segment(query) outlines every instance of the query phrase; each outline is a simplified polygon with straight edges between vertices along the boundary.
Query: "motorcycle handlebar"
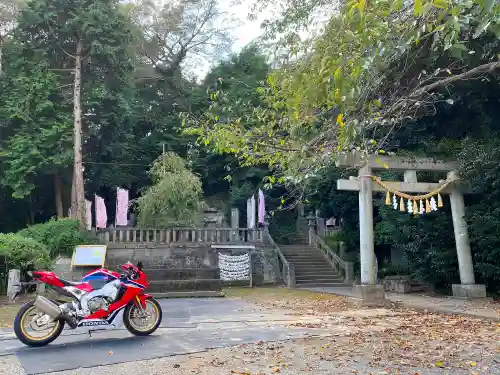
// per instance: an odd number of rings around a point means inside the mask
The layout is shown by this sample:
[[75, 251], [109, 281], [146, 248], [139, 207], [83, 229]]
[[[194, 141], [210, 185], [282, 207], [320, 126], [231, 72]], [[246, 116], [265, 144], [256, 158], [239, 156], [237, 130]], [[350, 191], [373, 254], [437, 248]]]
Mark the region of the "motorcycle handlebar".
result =
[[136, 279], [139, 278], [139, 271], [140, 273], [142, 267], [142, 263], [140, 263], [140, 268], [135, 266], [130, 263], [127, 263], [122, 265], [118, 266], [118, 269], [123, 272], [121, 272], [121, 278], [123, 277], [132, 279]]

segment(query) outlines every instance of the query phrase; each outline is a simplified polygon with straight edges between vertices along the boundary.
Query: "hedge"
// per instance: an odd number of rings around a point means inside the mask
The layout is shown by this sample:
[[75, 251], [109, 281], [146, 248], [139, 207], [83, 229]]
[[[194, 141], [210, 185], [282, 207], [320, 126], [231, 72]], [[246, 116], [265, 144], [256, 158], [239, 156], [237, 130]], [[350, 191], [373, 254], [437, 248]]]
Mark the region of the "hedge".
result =
[[48, 249], [50, 257], [54, 258], [60, 255], [71, 256], [75, 247], [84, 244], [93, 244], [97, 243], [97, 238], [89, 231], [82, 229], [78, 221], [73, 219], [65, 218], [56, 220], [53, 219], [47, 222], [30, 226], [18, 232], [17, 234], [24, 237], [33, 239], [44, 245]]
[[0, 234], [0, 256], [4, 257], [6, 262], [10, 268], [18, 268], [23, 272], [51, 267], [50, 266], [51, 261], [47, 247], [41, 243], [31, 238], [26, 238], [19, 235], [10, 233], [12, 234]]

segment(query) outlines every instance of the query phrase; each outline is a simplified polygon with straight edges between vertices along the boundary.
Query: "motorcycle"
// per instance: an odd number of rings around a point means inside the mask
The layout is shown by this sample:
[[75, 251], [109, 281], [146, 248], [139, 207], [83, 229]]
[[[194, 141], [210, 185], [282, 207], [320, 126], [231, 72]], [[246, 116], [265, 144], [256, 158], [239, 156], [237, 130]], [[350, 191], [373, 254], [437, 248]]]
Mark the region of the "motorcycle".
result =
[[[34, 271], [30, 273], [34, 281], [43, 283], [63, 296], [69, 298], [69, 301], [54, 300], [38, 295], [35, 300], [24, 304], [17, 314], [14, 323], [14, 332], [18, 339], [26, 345], [33, 347], [41, 347], [53, 342], [62, 332], [66, 324], [72, 329], [83, 327], [89, 327], [89, 334], [94, 330], [101, 330], [116, 327], [115, 321], [120, 311], [123, 311], [123, 324], [130, 333], [139, 336], [151, 335], [159, 326], [162, 319], [162, 310], [157, 300], [150, 295], [143, 292], [150, 282], [143, 271], [140, 261], [137, 266], [127, 263], [119, 267], [121, 273], [102, 268], [97, 269], [86, 274], [80, 282], [72, 282], [57, 276], [53, 271]], [[34, 330], [38, 335], [28, 332], [29, 327]], [[13, 299], [22, 291], [20, 287]]]

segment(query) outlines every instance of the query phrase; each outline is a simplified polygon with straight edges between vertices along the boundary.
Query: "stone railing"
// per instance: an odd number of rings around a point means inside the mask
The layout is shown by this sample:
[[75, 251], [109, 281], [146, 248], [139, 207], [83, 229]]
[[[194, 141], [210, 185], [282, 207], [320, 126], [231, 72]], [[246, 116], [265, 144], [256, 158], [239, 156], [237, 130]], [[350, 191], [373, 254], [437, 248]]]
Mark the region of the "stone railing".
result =
[[161, 229], [131, 228], [111, 228], [97, 232], [98, 237], [103, 243], [110, 244], [157, 243], [255, 243], [262, 242], [263, 238], [263, 231], [255, 229], [209, 228], [183, 228]]
[[341, 273], [344, 277], [346, 283], [352, 283], [354, 280], [354, 264], [351, 262], [347, 262], [343, 260], [317, 235], [313, 235], [311, 239], [312, 239], [312, 246], [314, 246], [318, 249], [322, 251], [325, 257], [330, 263], [335, 270]]
[[282, 278], [289, 288], [295, 288], [296, 284], [295, 279], [295, 269], [293, 265], [288, 262], [281, 251], [279, 247], [275, 242], [267, 229], [263, 230], [263, 241], [264, 245], [273, 248], [276, 252], [278, 256], [278, 269], [282, 274]]

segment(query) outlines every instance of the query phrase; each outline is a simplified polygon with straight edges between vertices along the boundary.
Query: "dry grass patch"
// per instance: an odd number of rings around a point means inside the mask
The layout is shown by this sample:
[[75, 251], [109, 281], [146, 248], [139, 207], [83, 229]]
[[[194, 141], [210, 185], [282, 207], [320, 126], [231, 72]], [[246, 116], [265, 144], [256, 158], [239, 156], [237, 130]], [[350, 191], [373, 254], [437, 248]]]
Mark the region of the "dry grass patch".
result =
[[35, 296], [28, 294], [19, 296], [14, 302], [10, 301], [6, 296], [0, 296], [0, 328], [12, 328], [15, 317], [17, 313], [22, 305], [29, 301], [34, 300]]
[[20, 305], [16, 303], [13, 304], [0, 306], [0, 328], [12, 328], [15, 317], [18, 311], [19, 311]]

